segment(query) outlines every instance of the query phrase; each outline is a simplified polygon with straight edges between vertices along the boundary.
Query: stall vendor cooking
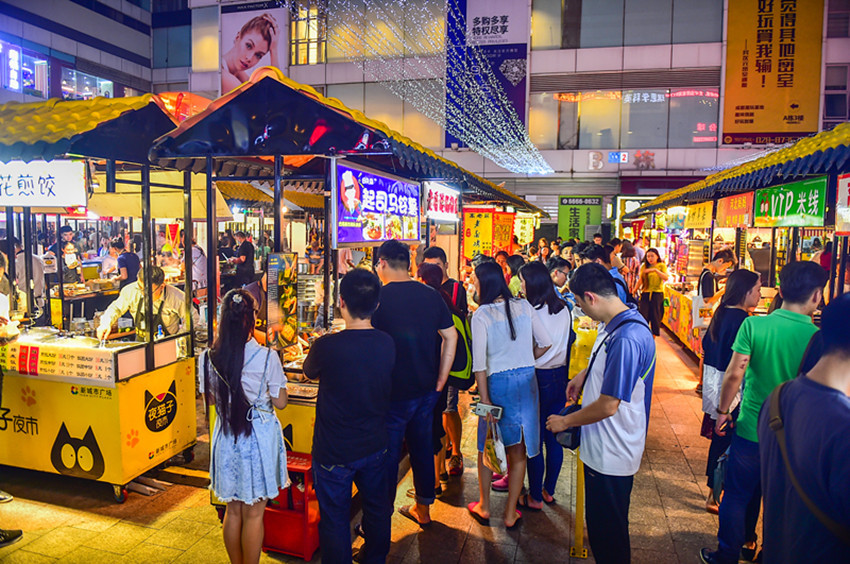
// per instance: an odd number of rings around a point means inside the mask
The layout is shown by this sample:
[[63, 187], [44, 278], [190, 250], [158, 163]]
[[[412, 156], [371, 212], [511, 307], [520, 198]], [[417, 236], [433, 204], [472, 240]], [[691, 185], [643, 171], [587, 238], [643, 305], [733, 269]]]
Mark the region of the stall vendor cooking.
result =
[[[161, 325], [163, 336], [173, 335], [186, 328], [185, 317], [185, 296], [183, 291], [164, 283], [164, 272], [160, 267], [151, 266], [153, 310], [153, 333], [156, 339]], [[97, 332], [98, 338], [102, 340], [107, 337], [113, 324], [125, 313], [129, 311], [133, 318], [138, 341], [147, 340], [147, 332], [145, 328], [144, 301], [144, 277], [141, 270], [136, 283], [125, 286], [121, 291], [118, 298], [111, 304], [103, 314]], [[196, 310], [192, 308], [193, 323], [199, 324], [199, 317]]]

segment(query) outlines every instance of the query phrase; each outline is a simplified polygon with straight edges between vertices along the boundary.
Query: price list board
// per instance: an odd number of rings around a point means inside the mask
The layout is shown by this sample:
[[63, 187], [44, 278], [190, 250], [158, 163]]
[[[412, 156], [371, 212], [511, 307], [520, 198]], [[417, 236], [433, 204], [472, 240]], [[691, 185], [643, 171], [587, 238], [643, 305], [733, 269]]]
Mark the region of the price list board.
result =
[[115, 382], [115, 373], [114, 352], [107, 349], [82, 348], [43, 344], [36, 345], [12, 342], [0, 346], [0, 365], [5, 370], [17, 372], [23, 375], [79, 378], [107, 382]]

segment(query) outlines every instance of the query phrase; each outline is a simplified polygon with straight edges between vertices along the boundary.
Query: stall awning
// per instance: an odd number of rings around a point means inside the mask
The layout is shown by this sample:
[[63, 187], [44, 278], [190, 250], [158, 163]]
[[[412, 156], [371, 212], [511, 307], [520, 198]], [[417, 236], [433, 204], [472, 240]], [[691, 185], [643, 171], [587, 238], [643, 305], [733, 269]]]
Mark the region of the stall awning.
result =
[[33, 103], [21, 103], [11, 102], [0, 106], [0, 161], [21, 160], [27, 162], [38, 159], [49, 160], [64, 156], [80, 156], [146, 164], [148, 150], [153, 140], [175, 127], [176, 122], [164, 108], [156, 95], [148, 94], [143, 96], [122, 98], [97, 98], [81, 101], [68, 101], [56, 99]]
[[[484, 200], [506, 204], [534, 212], [545, 213], [518, 196], [468, 171], [360, 112], [347, 107], [338, 100], [324, 97], [311, 87], [292, 81], [275, 68], [265, 67], [254, 72], [250, 80], [214, 102], [203, 112], [185, 121], [179, 127], [156, 141], [150, 151], [151, 161], [182, 170], [200, 170], [197, 160], [207, 157], [220, 157], [248, 159], [265, 169], [265, 176], [272, 165], [271, 155], [301, 156], [341, 156], [416, 180], [439, 179], [461, 182]], [[296, 164], [291, 170], [298, 170], [302, 166]]]
[[[273, 192], [269, 187], [242, 182], [218, 180], [215, 184], [226, 200], [244, 203], [274, 204]], [[283, 199], [303, 209], [308, 209], [312, 211], [324, 211], [324, 196], [316, 194], [300, 191], [283, 189]]]
[[624, 219], [633, 219], [668, 207], [711, 200], [787, 182], [796, 178], [850, 171], [850, 122], [839, 125], [832, 129], [801, 140], [790, 146], [779, 150], [752, 161], [711, 175], [706, 178], [660, 196], [626, 215]]

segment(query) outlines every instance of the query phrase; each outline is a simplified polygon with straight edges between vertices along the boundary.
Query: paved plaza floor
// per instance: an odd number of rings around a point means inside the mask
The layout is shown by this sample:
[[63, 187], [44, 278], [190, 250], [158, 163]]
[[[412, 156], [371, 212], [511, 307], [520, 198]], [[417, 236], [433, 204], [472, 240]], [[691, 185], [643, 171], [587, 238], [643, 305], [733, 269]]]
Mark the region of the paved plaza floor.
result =
[[[82, 480], [0, 466], [0, 487], [16, 496], [14, 502], [0, 505], [0, 527], [24, 529], [24, 540], [0, 550], [0, 562], [160, 563], [177, 562], [212, 564], [227, 562], [220, 525], [206, 490], [178, 484], [151, 498], [132, 493], [124, 505], [113, 502], [110, 486]], [[709, 441], [699, 436], [702, 402], [695, 392], [697, 365], [666, 332], [657, 338], [658, 360], [646, 453], [635, 480], [630, 513], [633, 562], [657, 564], [697, 562], [699, 547], [716, 545], [717, 519], [703, 510], [706, 491], [704, 473]], [[579, 544], [574, 533], [574, 502], [575, 458], [568, 452], [555, 496], [557, 503], [537, 512], [524, 511], [520, 526], [508, 532], [500, 522], [506, 494], [494, 493], [491, 526], [481, 526], [468, 515], [465, 504], [477, 498], [474, 416], [465, 411], [464, 442], [465, 474], [453, 478], [431, 511], [435, 523], [425, 531], [397, 513], [394, 517], [390, 563], [430, 563], [593, 562], [592, 553], [585, 559], [570, 556], [570, 548]], [[413, 484], [409, 473], [399, 485], [396, 507], [410, 502], [405, 493]], [[263, 555], [261, 562], [298, 562], [302, 560], [280, 555]], [[462, 394], [464, 405], [471, 396]], [[321, 561], [320, 551], [312, 561]], [[582, 542], [587, 549], [586, 532]]]

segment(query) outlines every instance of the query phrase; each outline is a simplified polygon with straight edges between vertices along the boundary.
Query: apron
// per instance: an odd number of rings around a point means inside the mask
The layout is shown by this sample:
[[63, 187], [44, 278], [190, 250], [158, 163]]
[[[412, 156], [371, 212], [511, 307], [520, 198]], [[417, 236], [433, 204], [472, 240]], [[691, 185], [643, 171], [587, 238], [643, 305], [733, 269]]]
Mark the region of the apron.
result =
[[[144, 325], [145, 321], [143, 313], [144, 296], [139, 301], [137, 307], [136, 312], [133, 318], [136, 333], [139, 340], [147, 341], [149, 333]], [[153, 321], [153, 327], [157, 327], [162, 326], [164, 332], [166, 336], [170, 335], [161, 315], [165, 300], [164, 294], [159, 306], [159, 307], [154, 316]]]

